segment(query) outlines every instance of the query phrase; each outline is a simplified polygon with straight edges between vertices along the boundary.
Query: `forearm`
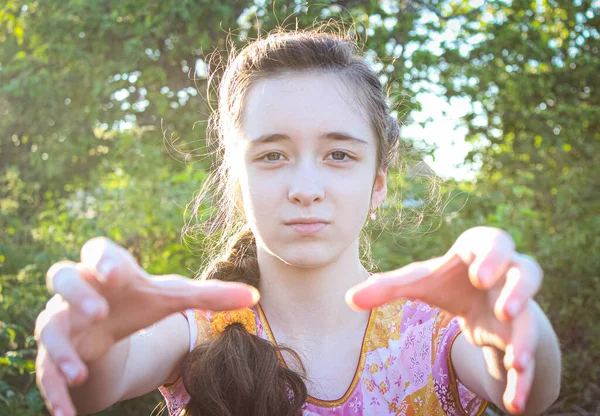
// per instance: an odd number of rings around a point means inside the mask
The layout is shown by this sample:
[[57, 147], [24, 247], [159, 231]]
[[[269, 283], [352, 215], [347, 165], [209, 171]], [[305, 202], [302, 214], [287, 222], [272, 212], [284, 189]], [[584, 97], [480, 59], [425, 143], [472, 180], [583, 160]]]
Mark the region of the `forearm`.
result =
[[[535, 366], [532, 384], [523, 415], [537, 415], [550, 406], [557, 398], [560, 390], [561, 370], [561, 360], [558, 340], [547, 318], [537, 304], [532, 301], [532, 305], [537, 316], [539, 336], [537, 348], [533, 353]], [[503, 395], [506, 389], [507, 375], [503, 362], [504, 352], [491, 348], [483, 348], [487, 368], [484, 386], [490, 398], [495, 404], [502, 405], [503, 401]]]
[[182, 314], [176, 313], [156, 323], [142, 331], [135, 333], [116, 344], [102, 360], [89, 364], [90, 374], [85, 385], [72, 390], [75, 405], [80, 412], [97, 412], [117, 402], [146, 394], [163, 384], [174, 381], [179, 375], [179, 363], [189, 351], [190, 340], [187, 320]]
[[78, 412], [84, 414], [97, 412], [106, 408], [119, 401], [123, 394], [123, 384], [125, 368], [131, 347], [131, 338], [129, 336], [115, 344], [103, 358], [95, 362], [87, 363], [89, 374], [84, 384], [70, 390], [71, 397]]

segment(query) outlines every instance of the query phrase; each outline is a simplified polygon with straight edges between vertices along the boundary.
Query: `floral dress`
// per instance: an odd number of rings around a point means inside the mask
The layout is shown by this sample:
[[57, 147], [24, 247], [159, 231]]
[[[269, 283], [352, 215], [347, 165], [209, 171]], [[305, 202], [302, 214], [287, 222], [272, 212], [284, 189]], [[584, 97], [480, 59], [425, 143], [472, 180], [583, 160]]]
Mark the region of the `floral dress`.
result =
[[[310, 396], [302, 409], [302, 415], [308, 416], [317, 415], [343, 416], [350, 415], [482, 415], [488, 403], [468, 390], [455, 376], [450, 357], [451, 347], [461, 329], [457, 321], [443, 311], [421, 302], [403, 299], [374, 308], [370, 313], [369, 322], [364, 336], [361, 353], [353, 379], [345, 394], [337, 400], [323, 400]], [[210, 323], [211, 313], [198, 310], [189, 310], [184, 312], [190, 327], [190, 351], [200, 342], [212, 335]], [[170, 416], [183, 416], [189, 397], [180, 379], [171, 384], [158, 387], [165, 398]], [[257, 304], [253, 309], [258, 330], [257, 336], [276, 343], [262, 308]]]

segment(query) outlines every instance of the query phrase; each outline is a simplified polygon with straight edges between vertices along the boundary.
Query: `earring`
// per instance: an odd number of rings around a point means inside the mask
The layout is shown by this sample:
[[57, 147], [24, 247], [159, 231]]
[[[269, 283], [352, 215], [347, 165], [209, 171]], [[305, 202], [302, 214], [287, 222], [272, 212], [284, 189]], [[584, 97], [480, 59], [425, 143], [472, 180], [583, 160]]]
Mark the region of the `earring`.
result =
[[371, 210], [370, 214], [369, 216], [372, 221], [375, 221], [377, 218], [375, 211], [376, 210]]

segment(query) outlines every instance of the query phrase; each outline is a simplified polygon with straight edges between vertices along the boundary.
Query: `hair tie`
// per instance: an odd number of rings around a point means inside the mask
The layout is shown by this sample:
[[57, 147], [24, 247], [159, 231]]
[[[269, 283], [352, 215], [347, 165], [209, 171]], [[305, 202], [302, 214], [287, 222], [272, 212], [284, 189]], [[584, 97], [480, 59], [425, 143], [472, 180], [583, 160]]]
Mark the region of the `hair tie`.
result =
[[211, 327], [214, 335], [222, 333], [226, 327], [234, 323], [241, 323], [248, 333], [255, 335], [257, 335], [257, 327], [253, 311], [249, 308], [245, 308], [243, 309], [229, 311], [225, 311], [214, 313], [211, 320]]

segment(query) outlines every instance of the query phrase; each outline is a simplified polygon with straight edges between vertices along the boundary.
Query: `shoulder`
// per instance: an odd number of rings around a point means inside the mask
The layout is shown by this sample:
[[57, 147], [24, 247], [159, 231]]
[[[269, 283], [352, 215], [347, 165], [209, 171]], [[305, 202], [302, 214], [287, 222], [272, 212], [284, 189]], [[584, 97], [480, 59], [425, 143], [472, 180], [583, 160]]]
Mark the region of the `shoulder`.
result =
[[212, 336], [211, 321], [213, 312], [196, 309], [190, 309], [182, 312], [187, 319], [190, 335], [190, 340], [189, 351], [193, 350], [199, 343]]

